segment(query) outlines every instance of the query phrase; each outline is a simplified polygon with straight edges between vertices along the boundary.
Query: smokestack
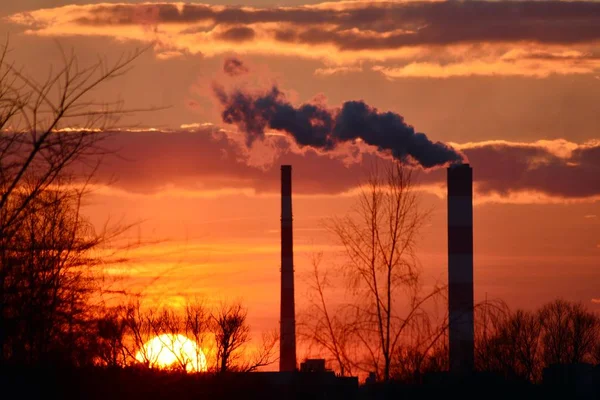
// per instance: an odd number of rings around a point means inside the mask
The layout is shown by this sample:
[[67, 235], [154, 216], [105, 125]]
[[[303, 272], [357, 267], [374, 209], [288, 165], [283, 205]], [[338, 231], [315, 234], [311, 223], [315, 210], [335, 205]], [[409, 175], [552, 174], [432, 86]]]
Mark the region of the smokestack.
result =
[[292, 216], [292, 200], [291, 165], [281, 165], [281, 287], [280, 320], [280, 371], [296, 371], [296, 366], [295, 312], [294, 295], [293, 239]]
[[450, 371], [459, 374], [467, 374], [474, 370], [474, 316], [473, 309], [474, 305], [473, 292], [473, 223], [472, 168], [467, 164], [451, 165], [447, 171], [448, 210], [448, 292], [449, 314], [449, 349]]

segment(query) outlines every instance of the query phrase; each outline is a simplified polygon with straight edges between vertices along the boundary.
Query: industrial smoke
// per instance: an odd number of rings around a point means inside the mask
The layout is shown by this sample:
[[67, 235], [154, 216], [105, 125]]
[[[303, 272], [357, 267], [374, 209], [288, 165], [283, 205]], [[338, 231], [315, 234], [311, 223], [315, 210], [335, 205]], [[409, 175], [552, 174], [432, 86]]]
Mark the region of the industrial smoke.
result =
[[460, 164], [463, 160], [462, 154], [448, 145], [438, 141], [431, 141], [424, 133], [416, 132], [413, 127], [407, 124], [402, 116], [393, 112], [381, 112], [361, 101], [345, 101], [340, 108], [328, 108], [322, 105], [308, 103], [296, 107], [287, 101], [283, 93], [275, 86], [265, 93], [249, 93], [238, 89], [228, 94], [223, 87], [215, 85], [213, 89], [223, 108], [222, 117], [224, 122], [234, 124], [245, 133], [249, 147], [256, 139], [263, 139], [266, 129], [271, 129], [284, 131], [291, 135], [299, 146], [309, 146], [316, 149], [331, 150], [341, 143], [359, 141], [377, 147], [379, 151], [390, 151], [393, 157], [404, 163], [417, 163], [426, 169], [451, 164]]

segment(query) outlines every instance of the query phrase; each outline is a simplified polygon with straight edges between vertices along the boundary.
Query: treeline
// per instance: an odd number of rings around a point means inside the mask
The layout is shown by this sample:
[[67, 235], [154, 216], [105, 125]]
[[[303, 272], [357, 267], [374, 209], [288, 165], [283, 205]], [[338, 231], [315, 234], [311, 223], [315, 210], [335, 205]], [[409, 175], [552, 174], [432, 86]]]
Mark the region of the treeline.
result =
[[533, 311], [520, 310], [510, 311], [503, 307], [494, 307], [486, 304], [481, 306], [477, 311], [476, 341], [475, 346], [476, 366], [478, 370], [496, 372], [507, 378], [540, 382], [544, 368], [559, 364], [576, 364], [581, 363], [600, 364], [600, 317], [595, 313], [590, 311], [582, 304], [558, 299]]
[[[201, 302], [188, 302], [182, 310], [165, 307], [157, 309], [141, 307], [138, 302], [108, 309], [105, 315], [97, 320], [98, 340], [93, 364], [112, 367], [137, 366], [177, 370], [187, 372], [225, 372], [229, 371], [250, 372], [271, 364], [277, 360], [277, 350], [278, 336], [276, 332], [265, 332], [262, 336], [262, 340], [253, 344], [247, 319], [247, 310], [240, 302], [222, 303], [213, 307], [207, 307]], [[170, 365], [164, 364], [165, 356]]]
[[[519, 309], [511, 310], [501, 301], [488, 302], [475, 305], [475, 371], [491, 373], [508, 381], [538, 383], [542, 381], [544, 369], [552, 366], [584, 363], [594, 365], [600, 365], [600, 315], [589, 310], [581, 303], [557, 299], [532, 311]], [[441, 325], [434, 329], [428, 329], [427, 340], [405, 342], [398, 345], [391, 357], [390, 368], [390, 381], [409, 383], [421, 383], [427, 374], [448, 371], [449, 367], [448, 352], [448, 336], [447, 325]], [[365, 358], [365, 348], [358, 343], [352, 344], [351, 350], [346, 336], [338, 347], [345, 346], [343, 355], [348, 355], [344, 362], [348, 365], [355, 366], [355, 373], [369, 373], [368, 367], [360, 370], [361, 363]], [[334, 370], [338, 360], [334, 348], [322, 336], [305, 336], [305, 340], [312, 342], [327, 359]], [[410, 332], [417, 337], [420, 332]], [[331, 349], [327, 350], [323, 343]], [[375, 375], [377, 380], [383, 380]]]
[[[513, 311], [500, 301], [482, 303], [475, 307], [475, 367], [477, 371], [494, 373], [503, 378], [512, 381], [538, 383], [542, 381], [544, 368], [558, 365], [588, 363], [594, 365], [600, 364], [600, 317], [580, 303], [558, 299], [532, 311], [518, 309]], [[426, 373], [448, 370], [447, 330], [430, 352], [425, 353], [417, 348], [402, 348], [395, 356], [392, 377], [396, 380], [408, 382], [419, 382]]]

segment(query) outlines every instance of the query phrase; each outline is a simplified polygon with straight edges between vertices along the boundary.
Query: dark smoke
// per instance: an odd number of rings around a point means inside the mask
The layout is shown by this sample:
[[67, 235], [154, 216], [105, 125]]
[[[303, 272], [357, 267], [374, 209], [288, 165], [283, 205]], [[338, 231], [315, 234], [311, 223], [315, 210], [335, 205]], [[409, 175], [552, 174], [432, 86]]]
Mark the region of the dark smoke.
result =
[[232, 77], [242, 75], [249, 72], [249, 70], [244, 63], [240, 60], [234, 57], [230, 57], [224, 61], [223, 70], [226, 74]]
[[265, 94], [259, 95], [246, 93], [237, 90], [229, 94], [221, 87], [215, 85], [214, 90], [223, 107], [222, 118], [224, 122], [234, 124], [246, 134], [247, 143], [249, 147], [256, 139], [263, 138], [267, 128], [285, 131], [292, 135], [299, 146], [309, 146], [320, 149], [330, 150], [340, 143], [361, 140], [367, 144], [375, 146], [381, 151], [390, 151], [395, 158], [403, 162], [415, 161], [425, 168], [431, 168], [464, 161], [463, 156], [453, 148], [441, 142], [432, 142], [425, 134], [416, 132], [413, 127], [405, 123], [403, 117], [393, 112], [381, 112], [361, 101], [349, 101], [344, 103], [340, 109], [328, 109], [320, 105], [312, 104], [304, 104], [296, 108], [286, 100], [284, 94], [275, 86]]

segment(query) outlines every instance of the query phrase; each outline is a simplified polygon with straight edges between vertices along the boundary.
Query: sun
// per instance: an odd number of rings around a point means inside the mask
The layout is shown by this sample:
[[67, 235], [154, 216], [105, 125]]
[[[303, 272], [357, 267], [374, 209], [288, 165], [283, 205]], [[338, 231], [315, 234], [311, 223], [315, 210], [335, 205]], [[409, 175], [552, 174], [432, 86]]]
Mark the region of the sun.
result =
[[152, 366], [164, 369], [178, 368], [185, 367], [186, 372], [201, 372], [207, 370], [207, 365], [206, 358], [201, 348], [192, 340], [181, 334], [163, 334], [153, 338], [144, 344], [142, 348], [136, 353], [136, 360], [143, 363], [148, 363]]

